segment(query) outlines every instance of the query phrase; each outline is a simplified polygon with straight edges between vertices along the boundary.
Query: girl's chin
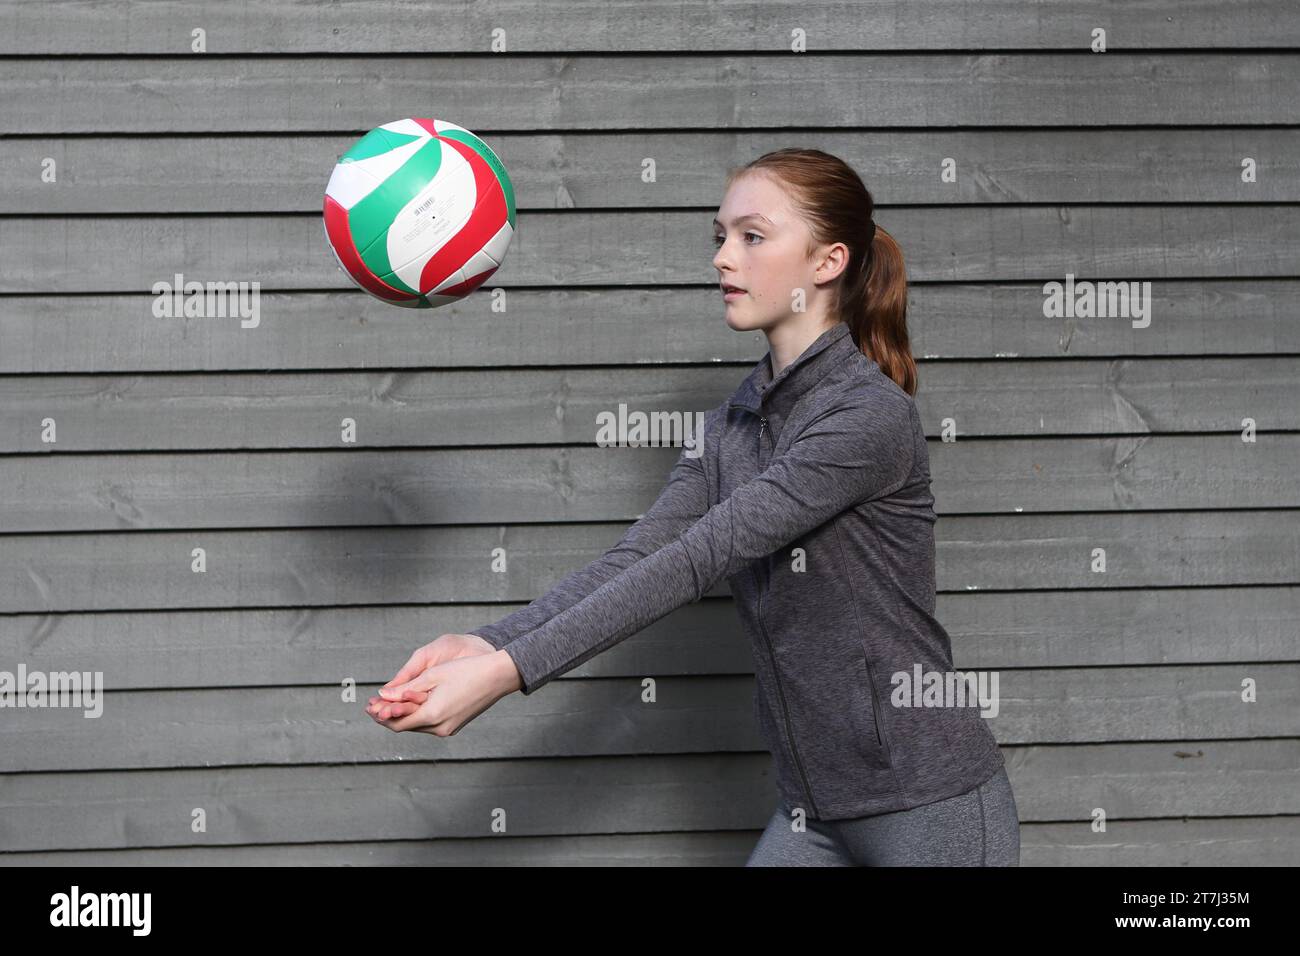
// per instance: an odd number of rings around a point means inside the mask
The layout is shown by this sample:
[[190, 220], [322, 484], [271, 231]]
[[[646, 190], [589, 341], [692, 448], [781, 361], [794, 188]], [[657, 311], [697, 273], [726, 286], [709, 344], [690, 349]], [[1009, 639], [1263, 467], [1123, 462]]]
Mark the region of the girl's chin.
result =
[[732, 331], [741, 332], [750, 332], [761, 333], [766, 332], [773, 326], [770, 322], [766, 324], [760, 321], [753, 321], [737, 316], [734, 309], [728, 309], [724, 317], [725, 322]]

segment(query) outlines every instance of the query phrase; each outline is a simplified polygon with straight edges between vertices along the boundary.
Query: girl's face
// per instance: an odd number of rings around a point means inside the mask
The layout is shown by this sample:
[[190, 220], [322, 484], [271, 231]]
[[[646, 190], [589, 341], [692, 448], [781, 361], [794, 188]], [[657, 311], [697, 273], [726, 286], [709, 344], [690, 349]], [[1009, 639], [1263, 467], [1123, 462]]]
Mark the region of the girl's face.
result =
[[[727, 192], [713, 225], [716, 253], [712, 261], [719, 274], [719, 282], [745, 290], [742, 294], [724, 299], [726, 323], [735, 331], [766, 330], [780, 323], [796, 310], [809, 312], [819, 291], [814, 284], [818, 264], [809, 261], [806, 254], [811, 235], [801, 218], [789, 204], [783, 189], [766, 175], [753, 173], [738, 177]], [[805, 290], [801, 301], [796, 298], [796, 290]]]

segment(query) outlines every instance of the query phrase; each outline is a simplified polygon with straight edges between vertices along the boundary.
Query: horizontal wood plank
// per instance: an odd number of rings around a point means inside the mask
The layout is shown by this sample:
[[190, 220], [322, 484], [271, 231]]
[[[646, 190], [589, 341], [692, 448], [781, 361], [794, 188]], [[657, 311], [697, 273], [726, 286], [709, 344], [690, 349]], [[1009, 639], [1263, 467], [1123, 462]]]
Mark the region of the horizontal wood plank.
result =
[[[944, 205], [1032, 203], [1229, 203], [1294, 202], [1300, 199], [1300, 128], [1173, 129], [1156, 127], [1113, 129], [816, 130], [805, 134], [807, 142], [844, 159], [863, 177], [879, 210], [905, 204]], [[0, 168], [32, 172], [11, 177], [0, 200], [0, 215], [259, 213], [321, 212], [325, 169], [357, 141], [355, 133], [292, 135], [159, 135], [0, 138]], [[500, 133], [483, 138], [507, 163], [518, 209], [524, 211], [598, 207], [644, 209], [716, 206], [721, 200], [720, 173], [788, 143], [784, 130], [660, 132], [640, 129], [635, 133], [608, 132]], [[1258, 164], [1256, 182], [1225, 174], [1248, 156]], [[938, 175], [938, 157], [957, 161], [957, 180], [946, 181]], [[56, 162], [57, 187], [35, 174], [48, 157]], [[647, 156], [655, 160], [656, 181], [650, 190], [639, 173]]]
[[[698, 834], [763, 828], [777, 799], [768, 753], [737, 753], [447, 762], [411, 761], [295, 767], [233, 767], [122, 773], [24, 773], [0, 777], [6, 799], [0, 811], [0, 866], [15, 853], [187, 846], [203, 849], [224, 845], [402, 840], [487, 838], [494, 810], [504, 809], [509, 840], [546, 836], [685, 832]], [[1063, 746], [1007, 746], [1003, 750], [1022, 826], [1071, 821], [1087, 828], [1095, 807], [1106, 811], [1108, 830], [1121, 822], [1174, 817], [1245, 817], [1300, 814], [1300, 740], [1223, 741], [1199, 740], [1182, 743], [1139, 743]], [[194, 807], [206, 813], [206, 832], [190, 829]], [[51, 791], [67, 795], [52, 803]]]
[[[687, 424], [728, 399], [753, 367], [740, 363], [730, 366], [517, 370], [380, 370], [322, 374], [302, 373], [189, 376], [12, 376], [0, 378], [0, 451], [57, 458], [82, 452], [263, 450], [281, 455], [314, 448], [349, 455], [346, 466], [363, 487], [383, 480], [356, 455], [366, 449], [447, 448], [524, 445], [543, 455], [545, 445], [579, 446], [550, 461], [551, 480], [571, 486], [572, 454], [600, 450], [597, 468], [621, 457], [664, 475], [682, 446]], [[1116, 468], [1157, 433], [1211, 432], [1223, 455], [1216, 460], [1234, 474], [1251, 473], [1243, 457], [1267, 445], [1286, 462], [1285, 439], [1270, 434], [1300, 428], [1300, 405], [1295, 400], [1300, 357], [1259, 357], [922, 363], [916, 400], [924, 431], [937, 441], [947, 431], [956, 441], [1009, 437], [1129, 435], [1132, 441], [1092, 446]], [[661, 416], [643, 448], [628, 445], [630, 415]], [[10, 459], [10, 474], [46, 474], [65, 465]], [[460, 461], [443, 481], [456, 482], [484, 465]], [[183, 458], [157, 465], [186, 481]], [[117, 475], [124, 466], [115, 456], [93, 466]], [[1248, 421], [1257, 431], [1255, 443], [1241, 441]], [[527, 475], [512, 474], [508, 480], [527, 485]], [[346, 421], [356, 425], [344, 441]], [[51, 419], [56, 441], [47, 440]]]
[[[274, 844], [251, 847], [205, 847], [0, 854], [0, 866], [342, 866], [743, 866], [759, 835], [756, 831], [540, 837], [318, 844]], [[1293, 866], [1300, 855], [1300, 816], [1251, 817], [1116, 822], [1104, 833], [1092, 833], [1088, 823], [1026, 824], [1021, 827], [1021, 865], [1049, 867], [1092, 866], [1138, 867], [1149, 866]]]
[[[259, 293], [259, 325], [248, 330], [234, 317], [154, 317], [149, 294], [0, 296], [0, 373], [163, 372], [437, 367], [442, 369], [571, 366], [612, 364], [755, 363], [768, 349], [763, 333], [737, 333], [724, 323], [717, 288], [677, 287], [508, 290], [506, 312], [490, 312], [486, 289], [431, 313], [390, 307], [359, 291]], [[1115, 316], [1044, 318], [1041, 284], [909, 283], [907, 320], [913, 352], [921, 364], [922, 400], [936, 372], [927, 359], [989, 359], [1300, 354], [1300, 280], [1256, 278], [1250, 279], [1165, 279], [1152, 285], [1152, 322], [1143, 329]], [[0, 414], [34, 392], [51, 401], [43, 385], [24, 381], [17, 395], [0, 379], [5, 398]], [[1015, 380], [1033, 379], [1034, 365], [1017, 363]]]
[[1087, 34], [1079, 33], [1072, 52], [1004, 53], [823, 53], [793, 56], [784, 42], [781, 52], [670, 53], [644, 56], [439, 56], [394, 54], [376, 57], [320, 56], [251, 58], [189, 55], [183, 48], [171, 57], [19, 58], [0, 60], [0, 127], [10, 134], [141, 133], [364, 132], [385, 121], [430, 113], [430, 90], [436, 90], [437, 116], [478, 132], [779, 127], [876, 127], [1205, 126], [1294, 124], [1300, 115], [1300, 56], [1290, 52], [1091, 53]]
[[[533, 600], [561, 575], [585, 565], [617, 542], [628, 526], [621, 524], [547, 524], [223, 531], [197, 528], [185, 531], [8, 535], [0, 537], [0, 613], [333, 605]], [[1288, 519], [1290, 512], [1234, 510], [1201, 512], [1139, 512], [945, 517], [937, 523], [937, 587], [944, 590], [1097, 589], [1300, 584], [1300, 523]], [[1106, 551], [1106, 571], [1092, 571], [1095, 548]], [[194, 571], [195, 549], [202, 549], [205, 571]], [[725, 579], [705, 596], [728, 595]], [[507, 571], [491, 571], [495, 557], [505, 557]]]
[[[150, 530], [197, 527], [209, 529], [634, 520], [652, 505], [682, 449], [667, 446], [638, 449], [594, 447], [425, 451], [324, 451], [85, 455], [67, 453], [0, 457], [0, 515], [6, 532]], [[1229, 488], [1232, 508], [1300, 508], [1300, 434], [1278, 432], [1244, 443], [1238, 435], [930, 441], [931, 489], [939, 515], [1221, 508]], [[130, 435], [177, 434], [174, 429], [143, 429]]]
[[[1151, 282], [1151, 296], [1165, 279], [1214, 278], [1295, 278], [1300, 257], [1300, 204], [1281, 206], [1226, 206], [964, 207], [895, 209], [875, 219], [902, 244], [910, 279], [920, 281], [1032, 281]], [[221, 322], [252, 332], [278, 319], [261, 308], [261, 292], [354, 288], [325, 243], [320, 215], [145, 217], [12, 217], [0, 233], [0, 253], [8, 265], [0, 277], [0, 293], [92, 293], [150, 292], [166, 283], [168, 301], [178, 273], [185, 282], [221, 283], [221, 289], [246, 290], [243, 298], [223, 291], [203, 304], [204, 323]], [[528, 213], [491, 283], [492, 288], [703, 284], [716, 288], [718, 274], [711, 264], [715, 249], [709, 223], [714, 211], [585, 211]], [[1177, 318], [1153, 312], [1142, 317], [1124, 312], [1110, 319], [1131, 329]], [[461, 314], [476, 322], [491, 313], [491, 296], [477, 296]], [[1043, 286], [1037, 306], [1023, 316], [1044, 322]], [[446, 321], [441, 309], [424, 311], [427, 322]]]
[[[29, 670], [101, 672], [114, 675], [115, 686], [145, 689], [327, 684], [352, 674], [360, 685], [379, 685], [393, 676], [414, 649], [445, 633], [460, 633], [500, 619], [520, 604], [397, 605], [271, 609], [240, 608], [0, 615], [0, 661], [8, 669], [23, 661]], [[1290, 661], [1295, 659], [1295, 635], [1300, 632], [1300, 586], [1066, 590], [938, 593], [935, 614], [951, 637], [955, 667], [987, 669]], [[723, 596], [682, 607], [564, 675], [559, 679], [636, 677], [649, 673], [677, 676], [753, 674], [752, 653], [731, 599]]]
[[[176, 0], [121, 0], [109, 6], [64, 0], [0, 2], [0, 22], [6, 23], [0, 54], [20, 55], [188, 53], [193, 29], [203, 27], [211, 54], [477, 53], [490, 51], [500, 29], [507, 53], [768, 51], [789, 51], [795, 28], [803, 32], [809, 52], [828, 50], [1079, 49], [1086, 46], [1099, 22], [1096, 9], [1067, 0], [1040, 0], [973, 5], [961, 0], [885, 0], [867, 5], [840, 0], [788, 0], [732, 9], [701, 0], [619, 6], [617, 15], [593, 15], [600, 5], [523, 0], [455, 6], [455, 15], [438, 17], [436, 50], [430, 42], [428, 9], [399, 0], [373, 0], [364, 4], [306, 4], [283, 0], [261, 0], [254, 6], [233, 8], [223, 3], [194, 4]], [[1133, 0], [1101, 19], [1114, 50], [1277, 47], [1300, 44], [1300, 31], [1287, 0], [1253, 0], [1224, 17], [1217, 7], [1166, 0]]]
[[[642, 702], [644, 675], [625, 679], [557, 681], [531, 696], [511, 695], [450, 737], [393, 732], [375, 723], [363, 708], [377, 687], [357, 686], [356, 701], [348, 700], [340, 684], [311, 687], [272, 687], [130, 691], [112, 690], [123, 675], [116, 671], [103, 674], [107, 687], [96, 717], [95, 706], [15, 707], [0, 724], [0, 773], [82, 770], [118, 770], [436, 759], [443, 768], [455, 760], [762, 751], [753, 714], [754, 678], [745, 676], [655, 677], [656, 701]], [[984, 718], [1000, 744], [1078, 744], [1300, 737], [1300, 663], [1254, 663], [1215, 665], [1023, 669], [999, 672], [998, 715]], [[1259, 701], [1242, 701], [1244, 680], [1256, 682]], [[900, 711], [890, 719], [904, 721], [908, 712]], [[518, 783], [520, 800], [530, 791]]]

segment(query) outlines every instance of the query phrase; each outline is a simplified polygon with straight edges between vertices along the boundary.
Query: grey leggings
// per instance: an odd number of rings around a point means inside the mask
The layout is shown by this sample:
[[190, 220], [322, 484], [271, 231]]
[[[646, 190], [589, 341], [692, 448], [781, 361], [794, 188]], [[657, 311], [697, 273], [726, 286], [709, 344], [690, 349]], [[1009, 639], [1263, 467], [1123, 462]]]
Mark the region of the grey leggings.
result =
[[989, 780], [966, 793], [910, 809], [862, 817], [829, 821], [805, 820], [806, 830], [794, 833], [789, 808], [778, 805], [745, 866], [1018, 866], [1020, 846], [1018, 812], [1005, 767], [1001, 767]]

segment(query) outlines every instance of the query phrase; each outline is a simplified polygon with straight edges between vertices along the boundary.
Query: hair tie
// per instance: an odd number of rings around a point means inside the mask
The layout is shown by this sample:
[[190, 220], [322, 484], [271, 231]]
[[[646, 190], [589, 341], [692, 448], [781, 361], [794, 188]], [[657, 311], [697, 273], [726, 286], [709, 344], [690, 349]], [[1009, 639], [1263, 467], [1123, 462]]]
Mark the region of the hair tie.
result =
[[864, 276], [867, 272], [872, 258], [873, 243], [876, 232], [876, 225], [873, 219], [868, 219], [867, 237], [863, 255], [859, 267], [860, 271]]

